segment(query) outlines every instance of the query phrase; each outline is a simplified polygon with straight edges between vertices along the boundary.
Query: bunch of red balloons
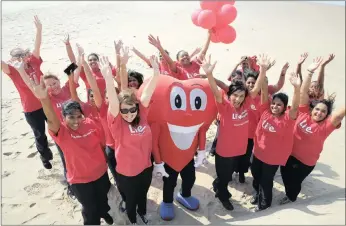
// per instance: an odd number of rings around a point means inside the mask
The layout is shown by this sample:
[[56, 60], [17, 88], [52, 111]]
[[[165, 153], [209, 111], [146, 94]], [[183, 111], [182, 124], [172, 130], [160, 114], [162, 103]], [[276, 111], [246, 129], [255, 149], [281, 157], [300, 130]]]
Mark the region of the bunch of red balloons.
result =
[[237, 11], [234, 5], [234, 0], [231, 1], [200, 1], [201, 9], [198, 9], [193, 12], [191, 17], [194, 24], [205, 29], [212, 29], [211, 40], [212, 42], [217, 43], [221, 42], [227, 44], [233, 43], [236, 38], [236, 31], [232, 26], [228, 25], [233, 22], [237, 15]]

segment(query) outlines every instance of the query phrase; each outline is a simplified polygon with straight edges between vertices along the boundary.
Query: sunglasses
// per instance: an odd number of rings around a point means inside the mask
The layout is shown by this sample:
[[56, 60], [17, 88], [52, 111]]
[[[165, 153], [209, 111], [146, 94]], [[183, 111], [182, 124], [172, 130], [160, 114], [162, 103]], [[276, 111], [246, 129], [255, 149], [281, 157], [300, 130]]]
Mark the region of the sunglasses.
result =
[[130, 112], [131, 113], [135, 113], [137, 111], [137, 107], [133, 107], [129, 109], [126, 108], [120, 109], [121, 114], [128, 114]]

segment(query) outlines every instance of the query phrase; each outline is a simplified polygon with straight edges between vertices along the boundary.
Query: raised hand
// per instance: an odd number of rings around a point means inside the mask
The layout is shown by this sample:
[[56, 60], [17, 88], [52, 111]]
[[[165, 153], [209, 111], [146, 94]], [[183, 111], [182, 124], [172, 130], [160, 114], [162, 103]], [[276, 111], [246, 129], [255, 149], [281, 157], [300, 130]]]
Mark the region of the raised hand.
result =
[[308, 57], [308, 53], [306, 52], [302, 54], [301, 54], [300, 58], [298, 62], [299, 65], [303, 64], [307, 57]]
[[151, 65], [154, 71], [154, 75], [156, 76], [160, 74], [159, 66], [159, 62], [157, 57], [154, 55], [152, 55], [149, 60], [150, 60]]
[[77, 42], [76, 47], [77, 45], [78, 55], [81, 56], [84, 54], [84, 50]]
[[35, 15], [34, 18], [34, 22], [37, 30], [42, 30], [42, 25], [37, 15]]
[[211, 75], [216, 65], [217, 61], [215, 61], [212, 65], [211, 62], [211, 56], [210, 53], [207, 61], [205, 57], [203, 57], [202, 61], [203, 62], [199, 64], [203, 69], [205, 72], [207, 76]]
[[118, 40], [118, 42], [114, 41], [114, 44], [115, 50], [118, 54], [123, 46], [123, 44], [122, 40]]
[[289, 79], [291, 83], [295, 88], [299, 88], [301, 84], [301, 81], [299, 75], [297, 75], [297, 74], [293, 72], [290, 74], [290, 78]]
[[159, 38], [158, 36], [155, 40], [155, 37], [153, 35], [149, 35], [148, 37], [149, 43], [157, 48], [160, 48], [161, 46], [161, 44]]
[[19, 72], [25, 71], [24, 65], [25, 65], [23, 61], [20, 59], [17, 61], [12, 61], [8, 63], [13, 67]]
[[287, 70], [289, 67], [290, 66], [288, 62], [286, 62], [281, 71], [281, 74], [284, 75], [286, 74]]
[[108, 57], [102, 56], [104, 57], [101, 57], [99, 62], [98, 64], [102, 74], [103, 75], [105, 79], [113, 79], [112, 73]]
[[129, 47], [126, 46], [125, 49], [122, 45], [121, 49], [123, 54], [122, 55], [120, 54], [119, 53], [121, 65], [126, 65], [128, 61], [131, 56], [129, 54]]
[[319, 66], [323, 60], [321, 57], [316, 57], [318, 58], [313, 59], [313, 63], [309, 65], [308, 69], [307, 69], [310, 73], [314, 73], [314, 72]]
[[65, 45], [69, 45], [70, 43], [69, 34], [67, 34], [64, 39], [63, 41]]
[[321, 66], [324, 66], [331, 62], [334, 58], [335, 56], [335, 54], [329, 54], [328, 58], [325, 60], [323, 60], [322, 64], [321, 62]]
[[257, 64], [261, 67], [266, 69], [267, 71], [267, 67], [270, 63], [270, 60], [267, 55], [263, 54], [260, 54], [258, 58], [257, 59]]
[[269, 60], [269, 64], [267, 66], [267, 70], [268, 70], [275, 65], [276, 61], [277, 60], [270, 61], [272, 60]]
[[242, 56], [238, 64], [240, 65], [242, 63], [247, 60], [248, 60], [248, 57], [246, 56]]

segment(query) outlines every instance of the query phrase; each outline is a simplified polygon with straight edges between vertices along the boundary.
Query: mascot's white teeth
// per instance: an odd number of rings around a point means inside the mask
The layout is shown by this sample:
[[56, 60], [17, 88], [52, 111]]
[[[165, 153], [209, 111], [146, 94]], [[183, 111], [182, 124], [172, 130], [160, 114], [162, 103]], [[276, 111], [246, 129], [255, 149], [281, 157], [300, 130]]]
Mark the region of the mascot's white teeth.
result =
[[181, 150], [186, 150], [190, 148], [198, 130], [203, 124], [203, 123], [194, 126], [186, 127], [174, 125], [167, 123], [170, 134], [173, 141], [176, 146]]

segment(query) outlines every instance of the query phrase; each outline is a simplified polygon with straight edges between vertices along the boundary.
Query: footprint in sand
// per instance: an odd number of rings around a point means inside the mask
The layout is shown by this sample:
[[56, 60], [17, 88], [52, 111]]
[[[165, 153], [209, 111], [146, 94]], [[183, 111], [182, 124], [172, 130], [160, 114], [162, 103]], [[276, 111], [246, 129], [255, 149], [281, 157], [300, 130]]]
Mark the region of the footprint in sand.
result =
[[28, 132], [24, 133], [22, 133], [21, 136], [25, 136], [30, 133]]
[[26, 157], [28, 158], [32, 158], [36, 156], [37, 154], [37, 152], [34, 152], [30, 154]]
[[5, 171], [4, 172], [2, 175], [2, 179], [3, 178], [7, 177], [11, 175], [11, 172]]
[[7, 152], [3, 153], [3, 155], [8, 156], [12, 155], [12, 152]]
[[31, 203], [29, 207], [31, 208], [36, 205], [36, 203], [32, 203], [32, 205]]
[[35, 183], [31, 185], [25, 187], [24, 189], [30, 196], [32, 195], [36, 195], [40, 194], [42, 189], [48, 186], [49, 185], [37, 183]]

